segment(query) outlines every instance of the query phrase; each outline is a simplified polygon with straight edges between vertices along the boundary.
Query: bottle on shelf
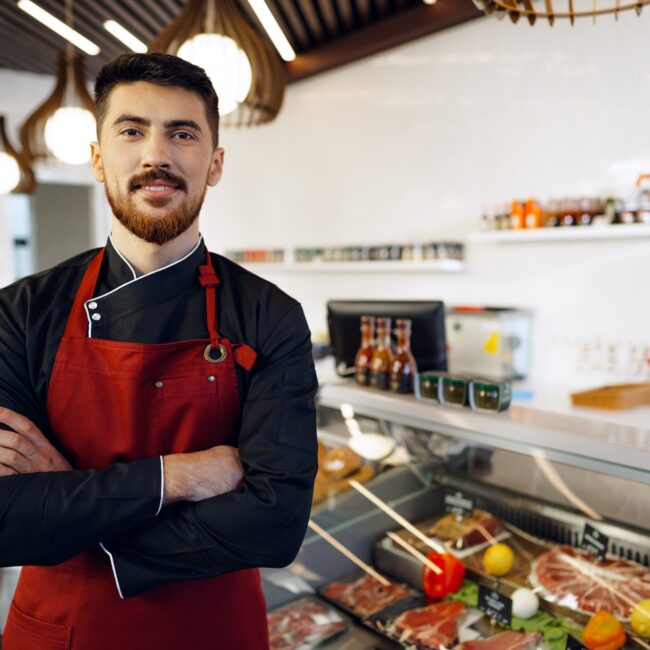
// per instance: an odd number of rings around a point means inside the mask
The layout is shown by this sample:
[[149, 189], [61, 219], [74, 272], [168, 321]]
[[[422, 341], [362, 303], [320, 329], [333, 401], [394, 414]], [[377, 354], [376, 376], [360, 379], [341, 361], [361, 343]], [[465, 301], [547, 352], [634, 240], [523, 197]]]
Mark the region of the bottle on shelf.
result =
[[374, 341], [375, 331], [375, 317], [365, 315], [361, 317], [361, 344], [357, 352], [355, 359], [355, 379], [358, 384], [365, 386], [370, 385], [370, 365], [375, 349]]
[[414, 389], [414, 380], [417, 374], [417, 366], [414, 358], [411, 352], [411, 326], [412, 324], [410, 319], [396, 319], [396, 351], [391, 364], [390, 387], [391, 391], [397, 393], [412, 393]]
[[542, 225], [542, 213], [540, 203], [533, 199], [528, 199], [525, 204], [524, 215], [525, 213], [525, 226], [527, 229], [540, 228]]
[[510, 214], [510, 229], [516, 230], [525, 228], [525, 223], [524, 206], [521, 202], [517, 200], [513, 200], [511, 205]]
[[393, 357], [390, 333], [391, 327], [391, 319], [386, 317], [381, 317], [376, 320], [377, 341], [375, 350], [372, 357], [370, 367], [370, 385], [373, 387], [388, 390], [390, 386], [390, 381], [391, 369]]

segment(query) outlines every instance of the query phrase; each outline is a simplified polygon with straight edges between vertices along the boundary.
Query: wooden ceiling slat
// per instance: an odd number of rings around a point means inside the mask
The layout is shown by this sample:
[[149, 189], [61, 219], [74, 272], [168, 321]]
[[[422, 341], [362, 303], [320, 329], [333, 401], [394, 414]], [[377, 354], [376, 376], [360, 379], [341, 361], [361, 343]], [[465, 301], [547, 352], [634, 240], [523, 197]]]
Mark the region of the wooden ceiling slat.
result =
[[380, 17], [380, 12], [377, 0], [368, 0], [368, 18], [370, 22], [376, 22]]
[[108, 7], [120, 17], [115, 19], [122, 23], [130, 32], [135, 26], [139, 26], [139, 31], [149, 34], [155, 35], [159, 33], [165, 25], [151, 19], [151, 17], [141, 10], [139, 3], [130, 1], [127, 5], [121, 0], [109, 0]]
[[361, 28], [364, 22], [357, 0], [348, 0], [348, 3], [352, 17], [353, 21], [353, 28], [357, 29]]
[[57, 51], [64, 49], [67, 41], [39, 23], [16, 7], [7, 5], [0, 2], [0, 13], [13, 28], [31, 36], [39, 42], [48, 44]]
[[274, 0], [272, 9], [277, 17], [275, 18], [280, 18], [279, 23], [285, 35], [291, 43], [294, 50], [298, 53], [305, 49], [305, 40], [297, 31], [294, 25], [294, 20], [292, 20], [289, 13], [288, 13], [282, 0]]
[[337, 29], [339, 36], [348, 32], [348, 26], [344, 19], [343, 14], [341, 8], [340, 0], [332, 0], [332, 10], [335, 17]]
[[320, 3], [319, 0], [312, 0], [312, 5], [314, 13], [317, 18], [321, 30], [322, 36], [322, 40], [326, 42], [332, 40], [333, 34], [327, 21]]
[[[123, 50], [124, 46], [111, 36], [104, 28], [102, 22], [98, 17], [97, 11], [92, 10], [81, 3], [75, 3], [74, 8], [73, 27], [84, 36], [94, 42], [101, 48], [102, 58], [111, 58]], [[42, 7], [54, 15], [57, 15], [57, 10], [61, 9], [57, 0], [39, 0]], [[63, 20], [64, 16], [58, 10], [58, 17]]]
[[300, 0], [293, 0], [292, 5], [305, 34], [310, 47], [315, 47], [319, 40], [307, 20]]

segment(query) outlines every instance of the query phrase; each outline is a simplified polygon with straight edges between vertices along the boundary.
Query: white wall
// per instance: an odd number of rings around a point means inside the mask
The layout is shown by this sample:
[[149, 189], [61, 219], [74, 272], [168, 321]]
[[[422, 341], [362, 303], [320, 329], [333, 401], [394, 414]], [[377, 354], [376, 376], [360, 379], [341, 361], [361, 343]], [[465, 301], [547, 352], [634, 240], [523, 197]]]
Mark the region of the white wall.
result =
[[[485, 18], [432, 36], [289, 87], [281, 115], [272, 125], [241, 131], [223, 131], [227, 165], [221, 185], [209, 192], [203, 214], [203, 230], [211, 247], [218, 249], [436, 239], [448, 235], [466, 236], [477, 228], [481, 205], [530, 196], [543, 198], [606, 191], [613, 185], [610, 167], [618, 161], [647, 160], [632, 171], [650, 171], [650, 66], [650, 13], [638, 18], [631, 12], [615, 20], [581, 21], [573, 28], [566, 24], [528, 26]], [[646, 345], [650, 354], [650, 306], [643, 294], [650, 264], [650, 240], [505, 246], [469, 244], [469, 271], [462, 275], [268, 275], [304, 304], [313, 332], [325, 330], [324, 303], [330, 297], [435, 297], [451, 303], [512, 304], [535, 309], [534, 376], [537, 380], [579, 384], [649, 376], [650, 366], [642, 360]]]

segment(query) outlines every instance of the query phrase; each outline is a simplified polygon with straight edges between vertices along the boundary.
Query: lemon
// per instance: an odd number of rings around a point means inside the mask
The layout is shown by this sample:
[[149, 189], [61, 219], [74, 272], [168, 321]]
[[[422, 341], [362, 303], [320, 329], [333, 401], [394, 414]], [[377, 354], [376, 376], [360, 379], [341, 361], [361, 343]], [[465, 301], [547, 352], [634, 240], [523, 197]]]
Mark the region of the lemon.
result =
[[637, 603], [632, 610], [630, 620], [630, 624], [634, 631], [640, 636], [646, 638], [650, 638], [650, 599], [645, 599]]
[[501, 543], [497, 543], [488, 547], [483, 556], [482, 563], [486, 572], [495, 576], [503, 576], [510, 572], [514, 563], [514, 554], [511, 548], [505, 544]]

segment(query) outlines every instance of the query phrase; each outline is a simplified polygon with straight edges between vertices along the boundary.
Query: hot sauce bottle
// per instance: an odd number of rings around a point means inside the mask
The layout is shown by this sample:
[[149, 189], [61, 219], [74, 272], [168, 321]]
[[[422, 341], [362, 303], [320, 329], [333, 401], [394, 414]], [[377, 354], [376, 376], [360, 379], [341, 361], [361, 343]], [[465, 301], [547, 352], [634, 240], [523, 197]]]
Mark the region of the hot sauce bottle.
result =
[[391, 322], [390, 318], [383, 317], [377, 319], [377, 345], [372, 357], [370, 367], [370, 385], [373, 387], [388, 390], [390, 386], [390, 379], [393, 356], [390, 336]]
[[417, 372], [417, 366], [411, 351], [410, 339], [411, 339], [411, 319], [396, 319], [396, 337], [397, 339], [396, 350], [391, 366], [390, 389], [396, 393], [412, 393], [414, 389], [414, 379]]
[[374, 343], [375, 329], [375, 318], [372, 316], [361, 316], [361, 344], [357, 352], [355, 359], [355, 378], [357, 383], [367, 387], [370, 383], [370, 365], [375, 349]]

